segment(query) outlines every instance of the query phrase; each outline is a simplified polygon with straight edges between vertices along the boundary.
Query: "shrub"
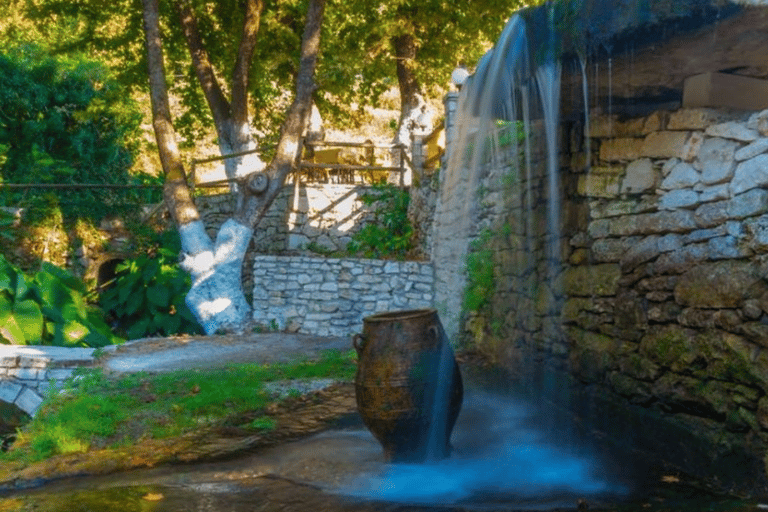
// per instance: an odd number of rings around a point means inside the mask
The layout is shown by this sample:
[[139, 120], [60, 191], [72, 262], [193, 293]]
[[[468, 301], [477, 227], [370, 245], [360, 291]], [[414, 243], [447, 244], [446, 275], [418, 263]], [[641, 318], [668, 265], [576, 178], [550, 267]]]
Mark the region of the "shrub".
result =
[[366, 205], [376, 205], [373, 222], [365, 225], [362, 229], [353, 235], [352, 240], [348, 245], [348, 252], [355, 254], [361, 254], [367, 257], [404, 259], [413, 246], [413, 228], [407, 215], [410, 196], [407, 190], [388, 183], [375, 184], [373, 193], [363, 194], [360, 199]]
[[[13, 183], [52, 184], [90, 183], [123, 184], [133, 182], [128, 173], [137, 149], [140, 112], [121, 87], [112, 79], [106, 67], [90, 59], [81, 57], [52, 57], [35, 45], [21, 45], [0, 51], [0, 181]], [[96, 217], [111, 213], [125, 202], [113, 192], [91, 189], [70, 191], [60, 196], [65, 217], [81, 216]], [[0, 204], [18, 206], [34, 206], [44, 191], [33, 189], [22, 192], [5, 189]]]
[[100, 310], [86, 301], [87, 292], [83, 283], [67, 272], [45, 261], [39, 271], [31, 277], [25, 274], [0, 255], [0, 343], [20, 345], [33, 344], [98, 347], [121, 342], [120, 338], [114, 336], [104, 320]]
[[190, 276], [178, 266], [176, 253], [166, 248], [155, 248], [133, 259], [127, 260], [117, 266], [117, 275], [113, 283], [101, 293], [100, 304], [115, 322], [117, 326], [130, 339], [159, 335], [164, 336], [186, 333], [190, 334], [203, 333], [194, 316], [185, 304], [185, 297], [191, 286]]

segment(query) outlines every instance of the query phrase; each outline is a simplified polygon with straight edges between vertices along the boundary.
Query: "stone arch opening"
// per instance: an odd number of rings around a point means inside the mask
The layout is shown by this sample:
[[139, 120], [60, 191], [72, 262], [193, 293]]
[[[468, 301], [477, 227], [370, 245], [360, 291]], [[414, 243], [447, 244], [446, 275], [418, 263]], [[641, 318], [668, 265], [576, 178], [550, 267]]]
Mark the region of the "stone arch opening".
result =
[[101, 261], [96, 268], [96, 276], [97, 286], [100, 288], [111, 282], [117, 275], [117, 267], [126, 260], [122, 255], [117, 257], [110, 257], [107, 259]]

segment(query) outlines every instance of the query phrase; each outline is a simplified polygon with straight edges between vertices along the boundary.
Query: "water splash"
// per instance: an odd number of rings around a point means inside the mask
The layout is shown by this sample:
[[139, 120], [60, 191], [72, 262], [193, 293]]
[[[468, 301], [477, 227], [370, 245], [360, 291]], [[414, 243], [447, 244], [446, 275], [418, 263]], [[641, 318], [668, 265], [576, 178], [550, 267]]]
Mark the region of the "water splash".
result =
[[519, 508], [534, 504], [538, 507], [573, 506], [579, 498], [615, 497], [627, 492], [623, 485], [610, 482], [606, 476], [599, 473], [601, 467], [589, 454], [575, 452], [546, 438], [536, 426], [534, 409], [513, 398], [473, 391], [465, 400], [466, 413], [462, 413], [454, 434], [454, 453], [451, 458], [428, 464], [385, 464], [377, 471], [361, 475], [339, 490], [342, 494], [369, 499], [403, 503], [442, 505], [482, 505], [506, 503]]

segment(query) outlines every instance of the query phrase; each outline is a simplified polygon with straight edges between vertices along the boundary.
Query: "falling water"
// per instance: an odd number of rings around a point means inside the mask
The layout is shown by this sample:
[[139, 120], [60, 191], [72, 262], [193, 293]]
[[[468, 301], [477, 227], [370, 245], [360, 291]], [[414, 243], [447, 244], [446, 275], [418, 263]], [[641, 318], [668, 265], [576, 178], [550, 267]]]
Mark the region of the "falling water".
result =
[[585, 56], [579, 54], [579, 62], [581, 70], [583, 102], [584, 106], [584, 132], [585, 154], [585, 169], [587, 173], [591, 170], [591, 139], [590, 134], [591, 130], [590, 123], [589, 100], [587, 69], [587, 61]]
[[432, 415], [427, 436], [425, 455], [425, 462], [435, 462], [441, 460], [449, 455], [446, 451], [445, 441], [449, 428], [449, 419], [451, 407], [451, 395], [455, 379], [460, 377], [456, 374], [454, 354], [449, 342], [441, 325], [438, 324], [439, 350], [436, 367], [437, 373], [433, 400], [430, 408]]

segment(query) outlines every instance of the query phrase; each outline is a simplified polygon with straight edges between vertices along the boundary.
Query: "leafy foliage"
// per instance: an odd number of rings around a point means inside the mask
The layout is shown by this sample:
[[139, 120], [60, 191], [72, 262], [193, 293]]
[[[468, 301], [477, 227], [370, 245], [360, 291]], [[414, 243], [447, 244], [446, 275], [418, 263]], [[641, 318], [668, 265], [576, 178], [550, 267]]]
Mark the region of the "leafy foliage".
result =
[[348, 250], [355, 254], [362, 254], [366, 257], [389, 258], [405, 258], [407, 254], [413, 247], [413, 228], [407, 215], [410, 196], [407, 190], [388, 183], [374, 184], [374, 192], [363, 194], [360, 199], [366, 205], [377, 205], [374, 211], [374, 221], [366, 225], [359, 231], [353, 235], [352, 240], [348, 245]]
[[[36, 183], [47, 184], [88, 183], [123, 184], [132, 182], [128, 172], [132, 164], [140, 118], [137, 108], [125, 95], [125, 91], [112, 79], [104, 66], [86, 58], [74, 57], [52, 57], [35, 45], [22, 45], [0, 52], [0, 180], [13, 183]], [[65, 216], [93, 216], [105, 213], [123, 202], [113, 196], [84, 189], [61, 195]], [[39, 190], [32, 189], [26, 192], [7, 191], [0, 199], [0, 203], [17, 206], [33, 204], [43, 195]]]
[[494, 270], [493, 252], [490, 248], [491, 231], [483, 231], [471, 244], [466, 260], [467, 274], [467, 283], [464, 295], [464, 310], [476, 312], [480, 310], [489, 303], [495, 291]]
[[435, 97], [446, 84], [454, 67], [462, 61], [470, 65], [474, 64], [499, 36], [506, 22], [515, 10], [527, 4], [537, 4], [541, 1], [502, 0], [497, 2], [454, 2], [446, 0], [423, 0], [419, 2], [408, 0], [359, 0], [354, 2], [334, 3], [327, 10], [323, 37], [324, 51], [318, 71], [318, 80], [322, 89], [331, 93], [321, 98], [323, 108], [332, 112], [339, 120], [351, 114], [349, 105], [375, 105], [382, 94], [397, 83], [394, 37], [412, 35], [416, 44], [415, 75], [427, 95]]
[[114, 335], [104, 321], [100, 310], [86, 302], [87, 293], [82, 282], [65, 271], [49, 263], [43, 263], [41, 270], [33, 276], [26, 275], [0, 255], [0, 343], [20, 345], [33, 344], [98, 347], [123, 341]]
[[184, 333], [194, 334], [203, 332], [185, 302], [185, 297], [191, 286], [190, 276], [178, 266], [176, 254], [171, 249], [159, 248], [125, 261], [117, 266], [117, 276], [113, 284], [101, 294], [100, 301], [101, 306], [112, 318], [120, 330], [124, 331], [128, 339], [157, 335], [167, 336]]

